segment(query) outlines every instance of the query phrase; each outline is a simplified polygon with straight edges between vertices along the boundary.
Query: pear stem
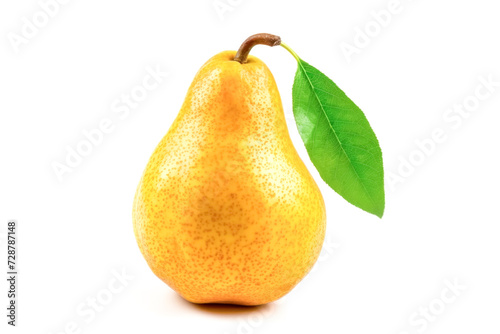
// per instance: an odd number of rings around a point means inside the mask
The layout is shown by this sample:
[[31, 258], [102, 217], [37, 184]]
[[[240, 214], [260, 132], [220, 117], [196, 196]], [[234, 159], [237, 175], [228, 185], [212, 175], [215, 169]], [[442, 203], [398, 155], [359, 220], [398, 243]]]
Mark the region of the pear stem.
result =
[[236, 54], [234, 60], [239, 62], [243, 64], [247, 62], [247, 58], [251, 50], [254, 46], [259, 44], [271, 46], [277, 46], [281, 44], [281, 38], [275, 35], [264, 33], [259, 33], [261, 34], [256, 34], [249, 37], [243, 42]]

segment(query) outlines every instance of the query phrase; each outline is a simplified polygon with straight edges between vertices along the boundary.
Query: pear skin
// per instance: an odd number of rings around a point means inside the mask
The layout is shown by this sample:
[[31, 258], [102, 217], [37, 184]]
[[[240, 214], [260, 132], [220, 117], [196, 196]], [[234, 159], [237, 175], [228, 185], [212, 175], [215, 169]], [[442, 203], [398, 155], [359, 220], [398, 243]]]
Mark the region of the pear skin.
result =
[[290, 139], [278, 90], [274, 78], [265, 64], [253, 55], [244, 64], [234, 61], [236, 51], [225, 51], [211, 58], [196, 74], [178, 116], [152, 155], [142, 176], [134, 199], [133, 216], [134, 231], [139, 247], [149, 266], [157, 276], [187, 300], [196, 303], [221, 303], [247, 305], [257, 305], [269, 303], [285, 295], [309, 272], [319, 255], [325, 235], [326, 216], [323, 198], [315, 182], [297, 153]]

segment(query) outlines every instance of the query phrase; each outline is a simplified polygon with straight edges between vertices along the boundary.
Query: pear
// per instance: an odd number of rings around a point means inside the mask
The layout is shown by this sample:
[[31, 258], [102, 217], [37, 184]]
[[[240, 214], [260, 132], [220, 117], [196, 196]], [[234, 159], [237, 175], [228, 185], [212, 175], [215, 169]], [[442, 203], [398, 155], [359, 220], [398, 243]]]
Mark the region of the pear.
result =
[[326, 216], [323, 198], [315, 182], [297, 153], [290, 138], [277, 85], [270, 71], [264, 63], [256, 57], [225, 50], [207, 61], [195, 76], [178, 115], [150, 158], [136, 192], [133, 208], [134, 232], [140, 249], [150, 268], [157, 276], [185, 299], [194, 303], [218, 303], [248, 305], [257, 305], [269, 303], [285, 295], [308, 273], [319, 256], [325, 233]]

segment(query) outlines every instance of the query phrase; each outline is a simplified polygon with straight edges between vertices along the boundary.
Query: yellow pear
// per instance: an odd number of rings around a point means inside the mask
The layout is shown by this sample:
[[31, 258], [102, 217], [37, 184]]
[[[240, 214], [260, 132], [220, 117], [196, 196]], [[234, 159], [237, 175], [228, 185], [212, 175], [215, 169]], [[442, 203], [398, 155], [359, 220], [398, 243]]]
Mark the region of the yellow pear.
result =
[[259, 305], [274, 301], [289, 292], [309, 271], [317, 259], [324, 239], [326, 218], [323, 198], [315, 182], [298, 155], [290, 139], [278, 90], [274, 78], [265, 64], [256, 57], [246, 55], [243, 64], [235, 60], [236, 51], [225, 51], [211, 58], [199, 71], [193, 80], [179, 114], [149, 160], [136, 192], [133, 209], [134, 232], [140, 249], [149, 266], [157, 276], [187, 300], [196, 303], [221, 303], [247, 305]]

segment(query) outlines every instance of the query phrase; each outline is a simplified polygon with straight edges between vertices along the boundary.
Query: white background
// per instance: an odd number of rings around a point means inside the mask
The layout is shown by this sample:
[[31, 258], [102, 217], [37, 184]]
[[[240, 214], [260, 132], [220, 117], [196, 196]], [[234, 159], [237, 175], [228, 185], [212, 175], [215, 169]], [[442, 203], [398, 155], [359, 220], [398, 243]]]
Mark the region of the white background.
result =
[[[500, 81], [499, 6], [491, 0], [457, 1], [401, 0], [399, 12], [378, 32], [371, 12], [386, 9], [391, 1], [306, 1], [222, 0], [231, 10], [217, 12], [212, 1], [95, 0], [69, 1], [17, 50], [8, 38], [22, 34], [25, 16], [30, 22], [42, 9], [36, 0], [19, 0], [0, 3], [0, 117], [0, 205], [2, 269], [4, 273], [6, 221], [13, 218], [19, 220], [19, 316], [17, 329], [6, 325], [6, 281], [1, 279], [2, 329], [14, 333], [343, 333], [499, 333], [500, 261], [498, 129], [500, 125], [500, 87], [496, 86], [461, 123], [444, 120], [447, 110], [466, 101], [473, 104], [475, 89], [481, 85], [480, 77]], [[131, 210], [135, 189], [147, 160], [177, 114], [193, 76], [206, 60], [224, 50], [235, 50], [247, 36], [260, 32], [276, 33], [304, 59], [332, 78], [365, 112], [381, 143], [386, 173], [401, 178], [386, 180], [386, 214], [381, 220], [350, 205], [325, 185], [311, 165], [291, 115], [291, 89], [296, 62], [283, 48], [256, 47], [251, 53], [264, 61], [272, 71], [279, 87], [293, 142], [319, 184], [327, 204], [328, 228], [323, 254], [313, 270], [288, 296], [268, 306], [253, 308], [195, 306], [184, 301], [150, 272], [136, 245], [132, 229]], [[82, 162], [59, 181], [51, 164], [65, 161], [68, 146], [74, 148], [85, 138], [82, 131], [94, 129], [107, 117], [115, 126]], [[147, 67], [170, 73], [124, 120], [111, 110], [113, 103], [142, 83]], [[370, 41], [348, 60], [341, 50], [342, 43], [354, 44], [357, 30], [372, 28]], [[415, 141], [429, 139], [437, 128], [447, 137], [423, 158]], [[124, 270], [131, 278], [119, 292], [111, 293], [108, 284], [120, 288], [113, 275]], [[88, 301], [96, 297], [108, 303], [92, 319]], [[401, 161], [411, 159], [418, 164], [400, 175]], [[456, 296], [447, 289], [448, 282], [462, 286]], [[429, 317], [420, 315], [429, 308]]]

